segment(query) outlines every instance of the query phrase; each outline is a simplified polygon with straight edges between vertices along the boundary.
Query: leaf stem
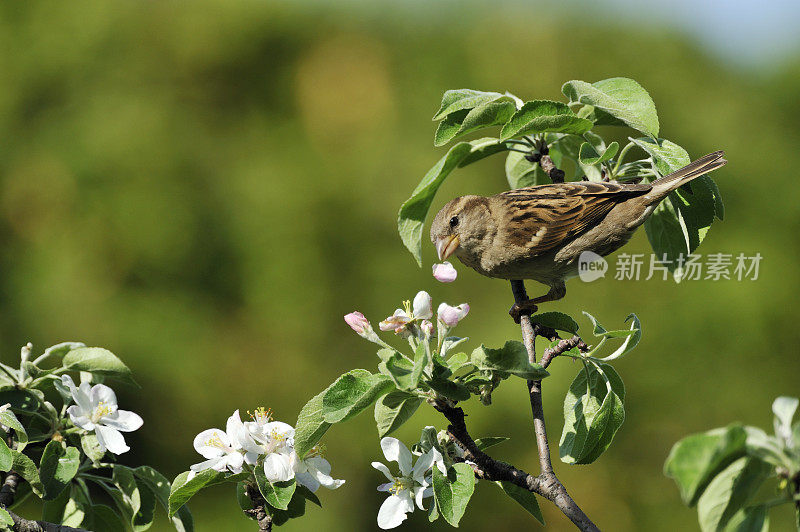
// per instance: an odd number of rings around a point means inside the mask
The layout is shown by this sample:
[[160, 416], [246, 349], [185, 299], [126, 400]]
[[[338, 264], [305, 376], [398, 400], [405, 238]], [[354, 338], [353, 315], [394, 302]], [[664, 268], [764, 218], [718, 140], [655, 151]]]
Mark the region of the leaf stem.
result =
[[615, 178], [627, 153], [636, 143], [630, 142], [620, 151], [618, 156], [617, 161], [612, 171], [612, 178]]

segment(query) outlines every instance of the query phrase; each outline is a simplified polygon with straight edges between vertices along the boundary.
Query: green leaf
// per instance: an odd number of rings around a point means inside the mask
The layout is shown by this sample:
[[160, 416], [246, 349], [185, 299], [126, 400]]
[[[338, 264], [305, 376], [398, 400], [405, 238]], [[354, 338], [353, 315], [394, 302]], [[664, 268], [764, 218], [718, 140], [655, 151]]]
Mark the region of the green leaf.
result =
[[[593, 334], [598, 337], [609, 338], [625, 338], [634, 336], [636, 332], [636, 328], [616, 330], [609, 331], [604, 328], [594, 316], [583, 310], [583, 314], [590, 319], [594, 327]], [[630, 319], [632, 315], [629, 315], [626, 320]]]
[[619, 149], [619, 144], [616, 142], [612, 142], [599, 154], [597, 148], [588, 142], [584, 142], [580, 147], [579, 152], [579, 162], [583, 165], [596, 165], [607, 161], [613, 158], [617, 153]]
[[42, 520], [47, 522], [63, 524], [62, 522], [65, 516], [65, 511], [67, 506], [71, 500], [71, 492], [74, 491], [70, 488], [68, 489], [64, 489], [54, 500], [44, 500], [42, 508]]
[[792, 420], [800, 402], [798, 398], [782, 396], [775, 399], [772, 406], [772, 410], [774, 414], [774, 426], [776, 436], [783, 437], [786, 441], [791, 440], [792, 426]]
[[637, 316], [632, 313], [626, 317], [625, 321], [632, 320], [630, 330], [634, 333], [625, 337], [624, 343], [610, 355], [602, 359], [602, 360], [607, 362], [618, 359], [636, 347], [641, 339], [641, 324]]
[[[652, 137], [657, 137], [659, 130], [659, 122], [654, 102], [646, 90], [633, 80], [628, 78], [617, 77], [596, 82], [591, 84], [583, 81], [575, 80], [565, 83], [562, 88], [562, 93], [572, 102], [578, 102], [592, 106], [623, 122], [629, 126], [642, 132]], [[603, 122], [614, 124], [610, 119]]]
[[381, 438], [393, 432], [411, 418], [423, 401], [423, 399], [414, 395], [405, 392], [397, 391], [386, 395], [376, 402], [375, 407], [374, 415], [377, 427], [378, 433]]
[[769, 529], [769, 519], [768, 514], [769, 508], [765, 505], [757, 505], [744, 508], [736, 513], [729, 521], [725, 528], [725, 532], [767, 532]]
[[432, 119], [435, 121], [440, 120], [455, 112], [471, 109], [486, 103], [495, 101], [506, 96], [496, 92], [487, 92], [468, 89], [458, 89], [456, 90], [447, 90], [443, 95], [440, 107]]
[[110, 480], [113, 490], [106, 490], [114, 500], [121, 514], [128, 522], [133, 523], [135, 516], [139, 511], [141, 507], [141, 494], [137, 483], [131, 469], [124, 466], [116, 465], [113, 468], [112, 478]]
[[93, 524], [91, 530], [94, 532], [117, 532], [127, 529], [125, 520], [110, 507], [105, 505], [92, 505], [91, 512]]
[[405, 389], [408, 391], [415, 389], [419, 386], [419, 382], [425, 369], [428, 365], [430, 361], [430, 357], [425, 342], [419, 342], [415, 352], [415, 356], [409, 384], [410, 387]]
[[686, 257], [689, 252], [689, 239], [684, 220], [673, 202], [672, 197], [668, 196], [656, 206], [651, 215], [645, 220], [644, 225], [647, 236], [653, 251], [659, 260], [664, 259], [668, 261], [667, 266], [674, 271], [680, 257]]
[[506, 372], [528, 380], [540, 380], [550, 374], [538, 364], [531, 364], [528, 359], [528, 354], [523, 344], [517, 341], [507, 341], [502, 348], [490, 349], [482, 345], [473, 351], [471, 357], [472, 363], [480, 369]]
[[[724, 214], [721, 197], [718, 188], [708, 175], [697, 178], [670, 194], [669, 198], [686, 244], [684, 254], [694, 251], [703, 240], [716, 215], [720, 220]], [[666, 175], [682, 168], [691, 162], [689, 155], [682, 147], [665, 139], [631, 138], [630, 140], [649, 154], [653, 159], [660, 174]], [[654, 248], [659, 257], [664, 253]], [[661, 216], [665, 216], [671, 211], [667, 209]], [[668, 256], [673, 261], [678, 257]], [[678, 240], [678, 234], [673, 238]]]
[[[27, 389], [18, 389], [14, 388], [0, 391], [0, 405], [10, 404], [10, 409], [15, 412], [24, 413], [31, 413], [38, 410], [41, 402], [39, 396], [31, 390]], [[3, 414], [8, 413], [7, 409]]]
[[84, 347], [69, 351], [64, 357], [63, 362], [63, 367], [69, 370], [90, 372], [115, 378], [130, 383], [135, 383], [132, 378], [130, 369], [116, 356], [106, 349], [94, 347]]
[[148, 529], [152, 526], [154, 518], [156, 501], [156, 494], [150, 489], [149, 485], [137, 479], [135, 479], [136, 484], [140, 498], [140, 504], [132, 519], [132, 527], [135, 532], [140, 532]]
[[220, 482], [225, 474], [211, 469], [207, 469], [196, 474], [191, 480], [187, 480], [189, 471], [182, 473], [176, 477], [172, 484], [170, 494], [168, 499], [169, 507], [169, 517], [174, 516], [181, 507], [184, 506], [189, 499], [205, 486]]
[[378, 398], [394, 388], [393, 381], [384, 375], [378, 374], [373, 375], [366, 370], [355, 370], [341, 375], [326, 392], [322, 400], [322, 413], [324, 421], [328, 423], [336, 423], [348, 420], [373, 404]]
[[420, 266], [421, 264], [421, 243], [423, 226], [432, 202], [437, 191], [445, 179], [473, 150], [473, 145], [468, 142], [461, 142], [451, 147], [449, 151], [429, 170], [412, 193], [411, 197], [402, 204], [398, 214], [398, 230], [404, 244], [412, 254]]
[[299, 413], [297, 421], [295, 425], [295, 452], [302, 458], [317, 444], [327, 430], [330, 428], [331, 424], [324, 421], [322, 410], [323, 397], [330, 388], [325, 389], [306, 403]]
[[0, 527], [3, 527], [3, 529], [10, 530], [14, 523], [13, 519], [5, 508], [0, 508]]
[[541, 169], [540, 165], [526, 159], [526, 154], [514, 151], [508, 153], [505, 163], [505, 171], [507, 180], [511, 189], [515, 189], [544, 184], [551, 182], [549, 178]]
[[451, 526], [457, 527], [459, 522], [474, 491], [475, 481], [474, 473], [471, 467], [465, 463], [457, 463], [449, 470], [447, 475], [442, 474], [438, 467], [433, 467], [433, 485], [435, 501], [441, 514]]
[[14, 457], [12, 451], [8, 446], [3, 438], [0, 438], [0, 471], [7, 472], [12, 469]]
[[735, 514], [746, 505], [772, 471], [772, 467], [761, 460], [746, 457], [742, 457], [735, 461], [713, 478], [699, 499], [697, 504], [700, 527], [703, 532], [715, 532], [724, 528]]
[[734, 461], [745, 455], [746, 431], [739, 425], [732, 425], [723, 429], [716, 429], [708, 432], [692, 435], [682, 439], [673, 446], [665, 463], [664, 470], [665, 475], [674, 479], [680, 490], [683, 501], [689, 506], [694, 506], [711, 480], [721, 471]]
[[100, 461], [105, 455], [105, 451], [100, 445], [99, 441], [94, 433], [88, 433], [81, 436], [81, 447], [84, 453], [94, 462]]
[[27, 432], [14, 413], [11, 409], [0, 411], [0, 424], [7, 426], [15, 431], [15, 438], [17, 442], [17, 450], [22, 451], [25, 447], [29, 440]]
[[489, 448], [496, 445], [508, 440], [510, 438], [504, 437], [485, 437], [474, 440], [476, 446], [479, 450], [484, 451]]
[[13, 458], [13, 462], [12, 469], [25, 479], [29, 484], [32, 490], [37, 496], [41, 498], [43, 494], [43, 488], [36, 465], [29, 457], [16, 450], [12, 450]]
[[473, 149], [459, 162], [458, 167], [463, 167], [473, 163], [494, 154], [506, 151], [511, 147], [510, 144], [497, 138], [488, 137], [474, 140], [469, 143]]
[[623, 404], [625, 393], [624, 384], [611, 365], [600, 364], [601, 372], [592, 364], [588, 364], [581, 370], [571, 384], [564, 401], [564, 417], [565, 421], [559, 446], [560, 457], [563, 462], [573, 464], [587, 464], [596, 460], [610, 445], [615, 434], [622, 424], [625, 416]]
[[446, 144], [456, 138], [484, 128], [505, 124], [514, 113], [515, 109], [514, 103], [509, 101], [498, 101], [484, 103], [469, 110], [462, 110], [450, 114], [440, 122], [435, 134], [434, 145], [438, 147]]
[[294, 479], [288, 481], [272, 483], [266, 478], [262, 461], [254, 469], [256, 482], [262, 495], [269, 504], [275, 508], [282, 510], [287, 510], [296, 488], [296, 483]]
[[51, 440], [45, 447], [40, 463], [40, 477], [43, 487], [45, 500], [54, 500], [67, 487], [76, 474], [80, 465], [80, 451], [74, 447], [64, 448], [61, 442]]
[[[70, 496], [63, 510], [63, 518], [59, 521], [52, 521], [49, 519], [44, 519], [51, 522], [59, 522], [65, 526], [79, 527], [86, 524], [84, 519], [89, 520], [92, 506], [92, 502], [88, 495], [88, 488], [83, 480], [77, 479], [75, 483], [70, 488]], [[45, 502], [45, 507], [48, 503], [49, 502]]]
[[[378, 370], [384, 375], [390, 378], [397, 388], [408, 391], [414, 390], [419, 384], [419, 379], [425, 367], [423, 363], [427, 363], [427, 353], [421, 353], [420, 358], [416, 357], [414, 363], [395, 350], [387, 348], [377, 352], [381, 360], [378, 364]], [[426, 347], [422, 344], [420, 344], [423, 350]]]
[[593, 123], [586, 119], [578, 117], [568, 106], [562, 103], [548, 100], [534, 100], [526, 103], [513, 114], [501, 131], [501, 141], [525, 135], [549, 132], [574, 134], [581, 135], [593, 127]]
[[545, 312], [533, 315], [532, 317], [532, 321], [546, 327], [549, 327], [558, 330], [568, 332], [576, 335], [579, 328], [578, 323], [573, 318], [566, 314], [558, 312]]
[[494, 483], [500, 487], [507, 495], [523, 507], [527, 511], [538, 521], [545, 526], [544, 518], [534, 493], [520, 487], [510, 482], [504, 481], [495, 481]]
[[454, 401], [467, 401], [470, 397], [470, 392], [468, 388], [461, 384], [447, 379], [439, 378], [434, 378], [427, 382], [431, 388], [439, 394], [444, 396]]
[[783, 444], [777, 437], [771, 436], [761, 429], [757, 427], [745, 426], [744, 429], [747, 434], [746, 444], [745, 445], [748, 455], [758, 458], [777, 467], [783, 467], [791, 470], [796, 467], [784, 451]]
[[[170, 484], [167, 478], [150, 466], [140, 466], [132, 470], [132, 471], [138, 483], [146, 485], [148, 489], [152, 492], [165, 511], [169, 512], [169, 506]], [[172, 518], [173, 524], [178, 531], [193, 531], [193, 520], [191, 514], [185, 505]]]

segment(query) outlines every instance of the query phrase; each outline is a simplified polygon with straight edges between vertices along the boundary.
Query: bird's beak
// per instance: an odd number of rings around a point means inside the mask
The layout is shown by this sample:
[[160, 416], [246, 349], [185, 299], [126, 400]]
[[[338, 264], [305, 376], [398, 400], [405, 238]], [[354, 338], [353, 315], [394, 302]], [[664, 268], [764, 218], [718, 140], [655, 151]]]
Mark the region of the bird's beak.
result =
[[439, 238], [436, 242], [436, 248], [439, 260], [445, 260], [453, 254], [460, 244], [460, 238], [456, 235], [449, 235]]

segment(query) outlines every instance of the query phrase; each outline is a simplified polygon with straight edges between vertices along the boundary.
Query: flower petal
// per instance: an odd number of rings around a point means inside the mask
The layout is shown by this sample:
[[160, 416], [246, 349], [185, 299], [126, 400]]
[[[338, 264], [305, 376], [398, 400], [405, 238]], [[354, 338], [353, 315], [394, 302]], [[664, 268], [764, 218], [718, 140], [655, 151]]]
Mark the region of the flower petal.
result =
[[207, 469], [216, 469], [221, 464], [224, 471], [225, 465], [224, 463], [225, 459], [224, 457], [215, 457], [207, 460], [190, 466], [190, 471], [195, 472], [199, 472], [203, 471]]
[[440, 264], [434, 264], [432, 270], [434, 278], [441, 282], [446, 283], [452, 282], [456, 280], [457, 276], [457, 272], [450, 262], [446, 261]]
[[101, 434], [107, 450], [118, 455], [126, 452], [131, 449], [126, 445], [124, 437], [121, 432], [113, 428], [101, 425], [97, 425], [95, 431], [99, 438]]
[[96, 384], [91, 388], [90, 393], [91, 404], [93, 409], [97, 407], [102, 402], [107, 407], [115, 410], [118, 403], [116, 397], [115, 392], [109, 387], [103, 384]]
[[235, 451], [227, 454], [225, 461], [227, 466], [233, 473], [237, 474], [242, 471], [242, 466], [244, 459], [243, 455], [239, 451]]
[[432, 297], [425, 291], [418, 292], [413, 301], [413, 317], [419, 319], [427, 319], [433, 317], [432, 306]]
[[89, 418], [83, 410], [77, 405], [72, 405], [66, 410], [73, 424], [77, 426], [82, 429], [90, 431], [94, 430], [95, 426], [93, 422]]
[[309, 489], [312, 493], [317, 491], [320, 486], [320, 482], [309, 472], [295, 473], [295, 479], [298, 484], [304, 486]]
[[219, 429], [214, 428], [205, 430], [200, 433], [194, 438], [193, 445], [196, 451], [205, 458], [216, 458], [225, 454], [223, 447], [229, 445], [227, 434]]
[[423, 505], [423, 501], [425, 494], [426, 489], [422, 486], [418, 486], [414, 488], [414, 498], [418, 508], [422, 510], [426, 510]]
[[137, 414], [131, 411], [123, 410], [117, 410], [114, 414], [101, 418], [101, 422], [105, 425], [116, 429], [123, 432], [131, 432], [140, 428], [143, 424], [142, 418]]
[[398, 463], [402, 475], [408, 475], [412, 470], [412, 456], [409, 450], [402, 442], [395, 438], [391, 437], [385, 437], [381, 440], [380, 445], [387, 460], [399, 462]]
[[276, 482], [287, 481], [295, 477], [291, 462], [290, 456], [279, 453], [271, 453], [264, 458], [264, 471], [267, 479], [271, 482]]
[[382, 472], [390, 482], [394, 483], [395, 477], [391, 473], [387, 466], [380, 462], [372, 462], [371, 464], [373, 468], [377, 470]]
[[404, 499], [395, 495], [391, 495], [382, 503], [377, 516], [377, 524], [382, 529], [391, 529], [397, 527], [407, 518], [408, 506]]
[[312, 474], [318, 483], [328, 489], [336, 489], [345, 483], [345, 481], [340, 479], [335, 479], [330, 476], [331, 467], [329, 462], [323, 458], [318, 456], [305, 460], [310, 474]]
[[426, 472], [432, 467], [434, 460], [434, 456], [432, 452], [436, 450], [432, 448], [432, 449], [420, 456], [414, 465], [412, 475], [413, 479], [421, 484]]
[[88, 414], [92, 409], [91, 399], [87, 393], [85, 393], [87, 387], [90, 391], [90, 388], [87, 382], [85, 388], [82, 384], [80, 389], [76, 387], [72, 378], [68, 375], [62, 375], [62, 383], [66, 385], [70, 390], [72, 397], [76, 404], [84, 413]]
[[393, 486], [394, 485], [393, 481], [388, 483], [380, 484], [377, 488], [378, 491], [385, 492], [389, 492]]

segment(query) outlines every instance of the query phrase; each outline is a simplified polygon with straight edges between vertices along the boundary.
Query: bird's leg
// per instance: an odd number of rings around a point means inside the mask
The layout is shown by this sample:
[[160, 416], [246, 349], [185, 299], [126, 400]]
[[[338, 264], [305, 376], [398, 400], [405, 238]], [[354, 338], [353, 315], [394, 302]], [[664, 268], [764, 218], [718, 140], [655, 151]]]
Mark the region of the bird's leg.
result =
[[547, 294], [535, 298], [531, 301], [535, 304], [543, 303], [544, 302], [555, 301], [563, 298], [566, 294], [566, 287], [563, 281], [559, 283], [554, 285], [553, 285]]
[[515, 298], [515, 302], [510, 309], [509, 313], [515, 323], [519, 324], [522, 315], [530, 315], [536, 312], [537, 308], [538, 308], [534, 301], [527, 296], [524, 285], [524, 281], [520, 280], [512, 280], [511, 282], [513, 291]]
[[[526, 299], [516, 302], [508, 311], [515, 323], [519, 324], [521, 315], [531, 315], [538, 310], [538, 304], [546, 302], [559, 300], [566, 295], [566, 288], [565, 283], [561, 282], [552, 286], [547, 294], [531, 299], [526, 296]], [[523, 281], [518, 281], [524, 287]]]

